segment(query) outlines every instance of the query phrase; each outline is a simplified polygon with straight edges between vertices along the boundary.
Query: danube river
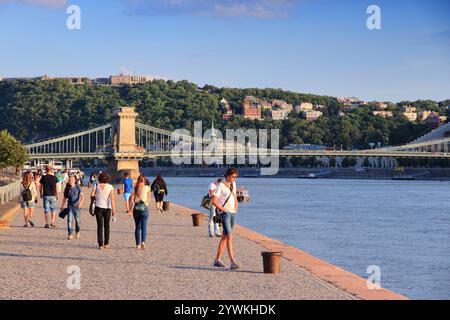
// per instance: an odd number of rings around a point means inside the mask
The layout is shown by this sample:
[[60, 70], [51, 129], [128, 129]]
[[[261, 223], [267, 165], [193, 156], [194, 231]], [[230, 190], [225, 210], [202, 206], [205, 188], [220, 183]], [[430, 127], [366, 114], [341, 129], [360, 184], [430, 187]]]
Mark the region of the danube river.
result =
[[[450, 182], [343, 180], [261, 179], [254, 178], [239, 178], [237, 186], [244, 186], [250, 191], [251, 203], [241, 204], [237, 219], [237, 223], [275, 239], [296, 247], [360, 276], [368, 278], [367, 267], [374, 265], [379, 266], [381, 271], [381, 286], [414, 299], [450, 299]], [[200, 209], [199, 204], [212, 178], [177, 178], [167, 178], [169, 189], [168, 200], [195, 209]]]

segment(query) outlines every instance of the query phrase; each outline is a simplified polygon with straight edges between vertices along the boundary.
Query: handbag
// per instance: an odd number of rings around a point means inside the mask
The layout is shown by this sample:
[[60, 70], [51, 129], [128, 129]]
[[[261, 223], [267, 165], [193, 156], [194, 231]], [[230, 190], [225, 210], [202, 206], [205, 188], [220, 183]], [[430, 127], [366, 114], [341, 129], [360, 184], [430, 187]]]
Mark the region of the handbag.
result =
[[59, 214], [59, 216], [61, 219], [65, 219], [65, 218], [68, 214], [69, 213], [69, 209], [67, 208], [63, 209]]
[[146, 211], [147, 207], [145, 203], [145, 202], [142, 201], [142, 200], [137, 203], [136, 203], [134, 207], [134, 211], [137, 213], [144, 213]]
[[211, 206], [211, 197], [208, 195], [207, 195], [203, 197], [201, 203], [201, 207], [206, 208], [204, 209], [210, 210]]

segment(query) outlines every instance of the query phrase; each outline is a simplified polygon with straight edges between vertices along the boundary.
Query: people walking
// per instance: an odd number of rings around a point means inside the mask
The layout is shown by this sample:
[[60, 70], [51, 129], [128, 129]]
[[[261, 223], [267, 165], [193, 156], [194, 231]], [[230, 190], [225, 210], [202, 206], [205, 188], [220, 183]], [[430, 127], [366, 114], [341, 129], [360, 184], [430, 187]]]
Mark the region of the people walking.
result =
[[[214, 223], [214, 218], [216, 215], [216, 206], [211, 202], [210, 208], [209, 211], [209, 218], [208, 227], [209, 237], [222, 237], [219, 223], [215, 222]], [[210, 184], [209, 189], [209, 195], [211, 199], [215, 194], [217, 187], [223, 180], [223, 178], [218, 178], [215, 182]]]
[[35, 205], [35, 201], [37, 200], [37, 192], [36, 185], [33, 180], [31, 172], [25, 172], [22, 178], [22, 182], [20, 188], [20, 205], [23, 210], [24, 214], [24, 227], [28, 227], [28, 224], [34, 228], [34, 224], [32, 221], [33, 213]]
[[234, 256], [233, 247], [233, 230], [235, 222], [235, 216], [238, 210], [238, 202], [236, 194], [236, 179], [238, 176], [238, 171], [234, 168], [229, 168], [225, 174], [225, 180], [217, 186], [215, 194], [212, 198], [212, 202], [217, 209], [222, 218], [223, 232], [216, 258], [213, 265], [217, 267], [226, 267], [221, 260], [226, 245], [228, 252], [231, 262], [231, 269], [238, 269], [239, 267]]
[[129, 177], [129, 173], [127, 172], [124, 173], [124, 178], [122, 181], [122, 190], [123, 196], [125, 200], [126, 206], [126, 213], [129, 214], [130, 212], [130, 198], [132, 193], [133, 185], [133, 180]]
[[[151, 198], [151, 192], [150, 187], [146, 184], [146, 180], [145, 176], [141, 174], [138, 179], [133, 193], [132, 193], [130, 202], [133, 204], [133, 217], [135, 221], [135, 238], [137, 249], [145, 250], [146, 246], [147, 230], [147, 225], [149, 217], [149, 213], [148, 208], [150, 204]], [[129, 212], [130, 217], [132, 212]]]
[[162, 212], [163, 212], [163, 208], [162, 208], [165, 194], [166, 196], [168, 195], [168, 191], [166, 182], [164, 180], [161, 175], [158, 175], [155, 180], [152, 184], [151, 186], [151, 190], [154, 194], [156, 206], [156, 210]]
[[62, 192], [62, 188], [64, 180], [64, 175], [62, 171], [58, 170], [55, 175], [55, 178], [56, 176], [58, 182], [57, 183], [57, 192], [60, 194]]
[[44, 227], [47, 228], [56, 228], [56, 218], [57, 202], [59, 198], [57, 191], [57, 179], [53, 173], [53, 170], [51, 166], [46, 166], [46, 175], [40, 179], [40, 195], [43, 200], [44, 207], [45, 221], [46, 223]]
[[114, 217], [116, 213], [115, 209], [114, 194], [114, 187], [109, 183], [110, 179], [109, 175], [105, 172], [102, 172], [99, 176], [98, 180], [99, 184], [96, 184], [91, 194], [91, 209], [94, 201], [95, 201], [95, 208], [94, 212], [91, 212], [91, 215], [95, 215], [97, 223], [97, 236], [99, 247], [99, 249], [104, 249], [109, 248], [110, 232], [110, 225], [111, 215]]
[[74, 176], [70, 176], [69, 181], [64, 191], [64, 195], [61, 206], [61, 212], [64, 208], [67, 201], [68, 212], [67, 216], [68, 232], [68, 240], [73, 240], [74, 238], [73, 222], [75, 221], [75, 239], [79, 239], [80, 237], [81, 217], [80, 213], [83, 205], [84, 199], [84, 194], [81, 187], [76, 184], [76, 180]]

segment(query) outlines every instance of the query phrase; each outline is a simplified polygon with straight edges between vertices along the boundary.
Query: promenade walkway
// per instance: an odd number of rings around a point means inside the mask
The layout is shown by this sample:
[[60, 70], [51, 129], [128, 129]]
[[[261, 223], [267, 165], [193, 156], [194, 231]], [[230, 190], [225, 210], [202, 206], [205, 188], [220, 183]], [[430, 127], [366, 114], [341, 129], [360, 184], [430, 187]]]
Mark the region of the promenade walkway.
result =
[[[0, 299], [180, 299], [184, 300], [209, 299], [354, 299], [354, 296], [319, 278], [291, 262], [283, 259], [281, 276], [263, 274], [261, 252], [265, 250], [262, 246], [241, 236], [237, 236], [235, 241], [236, 255], [243, 269], [235, 271], [213, 268], [212, 264], [219, 240], [208, 238], [206, 228], [192, 228], [191, 210], [173, 204], [170, 211], [163, 214], [155, 213], [152, 203], [147, 251], [137, 251], [134, 242], [134, 221], [125, 214], [123, 197], [116, 197], [118, 208], [118, 222], [112, 223], [111, 248], [99, 251], [96, 242], [96, 223], [85, 208], [82, 212], [82, 231], [80, 240], [67, 241], [66, 220], [58, 219], [58, 229], [44, 229], [42, 202], [37, 206], [34, 219], [37, 228], [24, 228], [21, 212], [12, 217], [10, 229], [0, 229]], [[68, 277], [67, 268], [72, 265], [79, 266], [81, 273], [81, 290], [69, 290], [66, 285]], [[229, 261], [224, 255], [224, 263]]]

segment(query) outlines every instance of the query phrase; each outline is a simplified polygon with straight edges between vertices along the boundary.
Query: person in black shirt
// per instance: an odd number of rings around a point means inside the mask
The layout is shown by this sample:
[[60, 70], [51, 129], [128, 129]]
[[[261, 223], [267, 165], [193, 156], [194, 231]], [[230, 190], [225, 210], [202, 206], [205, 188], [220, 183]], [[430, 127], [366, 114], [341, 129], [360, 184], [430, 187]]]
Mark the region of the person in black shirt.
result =
[[[41, 178], [40, 183], [40, 194], [43, 201], [45, 217], [46, 225], [45, 223], [45, 228], [56, 228], [56, 216], [58, 196], [57, 189], [56, 184], [57, 186], [58, 181], [54, 174], [53, 175], [53, 170], [50, 166], [46, 166], [46, 175]], [[50, 226], [49, 223], [50, 218], [49, 216], [51, 212], [51, 217]]]

